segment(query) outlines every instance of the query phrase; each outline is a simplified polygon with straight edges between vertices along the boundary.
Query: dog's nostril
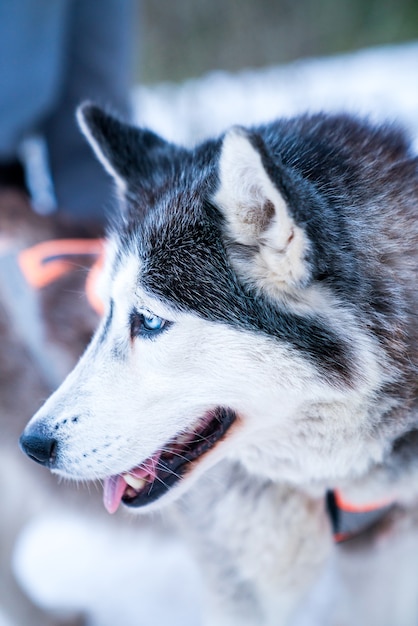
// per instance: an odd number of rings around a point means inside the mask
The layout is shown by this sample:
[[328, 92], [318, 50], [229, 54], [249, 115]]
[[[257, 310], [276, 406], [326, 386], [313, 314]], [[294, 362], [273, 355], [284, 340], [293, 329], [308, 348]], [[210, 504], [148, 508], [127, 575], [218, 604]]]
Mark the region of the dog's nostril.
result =
[[22, 450], [34, 461], [48, 467], [52, 468], [55, 464], [56, 456], [57, 442], [55, 439], [44, 436], [32, 435], [23, 433], [19, 441]]

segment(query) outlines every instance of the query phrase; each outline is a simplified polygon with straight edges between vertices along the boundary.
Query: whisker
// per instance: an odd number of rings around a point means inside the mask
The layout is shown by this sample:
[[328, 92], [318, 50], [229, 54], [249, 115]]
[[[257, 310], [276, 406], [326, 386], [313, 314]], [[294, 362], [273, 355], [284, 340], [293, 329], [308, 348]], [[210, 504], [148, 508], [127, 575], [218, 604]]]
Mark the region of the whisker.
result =
[[[158, 463], [157, 468], [163, 471], [171, 474], [177, 477], [177, 478], [181, 478], [182, 477], [171, 469], [164, 465], [160, 463]], [[165, 483], [161, 480], [161, 481], [166, 487]], [[156, 478], [159, 479], [158, 475], [156, 475]]]

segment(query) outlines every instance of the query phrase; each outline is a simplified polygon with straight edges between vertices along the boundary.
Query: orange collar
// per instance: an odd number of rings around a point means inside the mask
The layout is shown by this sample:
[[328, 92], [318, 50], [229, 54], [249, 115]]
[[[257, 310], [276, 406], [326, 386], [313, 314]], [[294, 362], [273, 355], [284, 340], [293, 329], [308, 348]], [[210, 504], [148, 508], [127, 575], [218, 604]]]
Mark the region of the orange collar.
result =
[[333, 491], [329, 491], [326, 496], [326, 506], [332, 525], [335, 541], [339, 543], [351, 539], [368, 530], [381, 521], [394, 505], [394, 501], [377, 502], [357, 505], [345, 500], [340, 491], [337, 490]]

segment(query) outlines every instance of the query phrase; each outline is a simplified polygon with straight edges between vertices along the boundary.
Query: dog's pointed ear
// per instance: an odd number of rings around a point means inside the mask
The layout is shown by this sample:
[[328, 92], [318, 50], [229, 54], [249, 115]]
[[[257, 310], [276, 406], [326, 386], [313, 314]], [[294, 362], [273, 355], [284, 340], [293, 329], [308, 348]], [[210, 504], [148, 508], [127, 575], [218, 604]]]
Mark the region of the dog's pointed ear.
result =
[[263, 142], [258, 135], [252, 135], [240, 127], [234, 127], [224, 136], [219, 162], [219, 186], [213, 200], [226, 218], [227, 238], [232, 243], [231, 250], [235, 264], [242, 275], [262, 288], [268, 288], [271, 292], [288, 286], [297, 287], [305, 285], [308, 281], [311, 273], [308, 261], [309, 243], [304, 231], [295, 221], [290, 212], [283, 194], [273, 180], [275, 165], [269, 158]]
[[82, 131], [88, 140], [97, 156], [108, 173], [112, 175], [121, 191], [125, 192], [130, 185], [141, 186], [153, 175], [154, 168], [155, 152], [163, 149], [169, 144], [163, 139], [151, 131], [134, 127], [107, 113], [99, 107], [90, 103], [85, 103], [78, 108], [77, 113], [78, 122]]

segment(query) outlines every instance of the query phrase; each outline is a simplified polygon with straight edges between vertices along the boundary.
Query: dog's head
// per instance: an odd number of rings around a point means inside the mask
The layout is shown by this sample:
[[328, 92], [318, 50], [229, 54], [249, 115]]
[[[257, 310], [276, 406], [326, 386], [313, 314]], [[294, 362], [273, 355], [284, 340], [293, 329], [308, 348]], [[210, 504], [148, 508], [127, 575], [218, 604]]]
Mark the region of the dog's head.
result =
[[126, 125], [92, 105], [84, 105], [79, 115], [83, 130], [106, 169], [115, 178], [122, 211], [109, 237], [104, 281], [106, 313], [89, 347], [73, 372], [30, 422], [20, 442], [29, 455], [58, 473], [75, 479], [104, 479], [105, 505], [113, 512], [121, 501], [133, 507], [141, 507], [180, 493], [207, 468], [224, 457], [238, 458], [250, 468], [271, 477], [300, 481], [344, 475], [354, 459], [378, 454], [365, 435], [363, 445], [360, 433], [367, 432], [367, 401], [380, 382], [378, 352], [370, 338], [360, 332], [349, 307], [345, 308], [320, 279], [332, 263], [318, 215], [324, 212], [323, 201], [314, 186], [289, 167], [268, 147], [268, 135], [234, 128], [221, 138], [190, 150], [176, 147], [151, 132]]

